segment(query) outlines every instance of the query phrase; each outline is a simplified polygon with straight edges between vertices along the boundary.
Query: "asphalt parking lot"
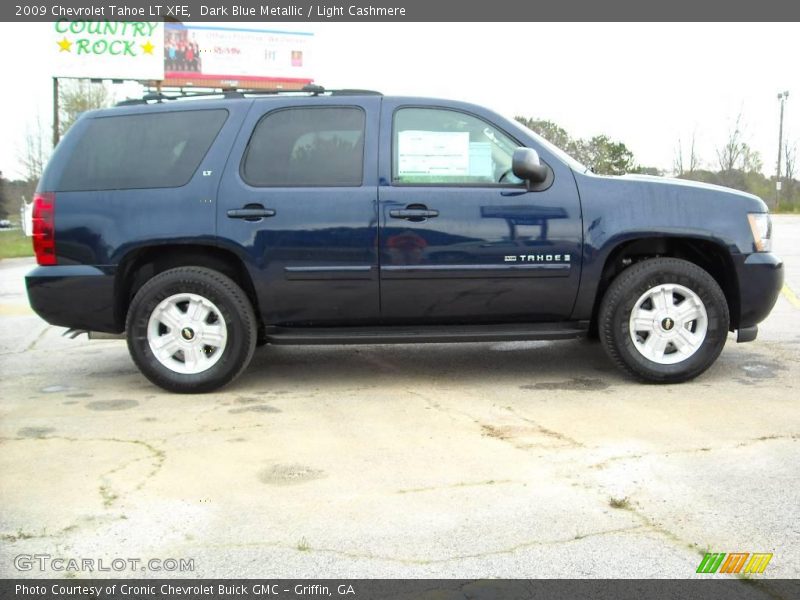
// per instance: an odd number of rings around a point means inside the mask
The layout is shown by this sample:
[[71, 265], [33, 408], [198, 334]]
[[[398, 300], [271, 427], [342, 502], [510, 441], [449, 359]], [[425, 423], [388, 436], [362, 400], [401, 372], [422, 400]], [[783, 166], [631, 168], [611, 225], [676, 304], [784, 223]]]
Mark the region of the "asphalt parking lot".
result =
[[[168, 574], [193, 577], [692, 577], [704, 552], [769, 552], [775, 554], [763, 577], [797, 577], [800, 559], [800, 216], [775, 217], [776, 248], [787, 264], [787, 286], [755, 343], [736, 345], [732, 335], [716, 366], [692, 383], [655, 387], [631, 382], [613, 368], [598, 345], [587, 341], [405, 346], [263, 348], [258, 352], [246, 374], [219, 394], [172, 396], [149, 384], [133, 365], [124, 342], [62, 338], [62, 329], [48, 326], [28, 309], [22, 278], [33, 262], [29, 259], [0, 260], [0, 577], [97, 576], [79, 569], [17, 571], [14, 557], [46, 553], [54, 558], [194, 559], [194, 571]], [[123, 570], [119, 575], [159, 577], [165, 572]]]

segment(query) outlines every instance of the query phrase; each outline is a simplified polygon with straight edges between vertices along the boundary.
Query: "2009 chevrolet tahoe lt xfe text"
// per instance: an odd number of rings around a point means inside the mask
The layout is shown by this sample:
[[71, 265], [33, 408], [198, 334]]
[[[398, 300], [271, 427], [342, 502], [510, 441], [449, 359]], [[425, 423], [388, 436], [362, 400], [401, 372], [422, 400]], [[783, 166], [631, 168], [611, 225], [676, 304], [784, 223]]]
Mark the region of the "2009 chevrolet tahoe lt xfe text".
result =
[[330, 92], [315, 88], [306, 93], [256, 94], [229, 92], [221, 98], [167, 101], [161, 96], [84, 114], [59, 144], [39, 184], [33, 208], [34, 246], [39, 265], [26, 278], [31, 307], [49, 323], [77, 330], [125, 334], [133, 361], [153, 383], [175, 392], [205, 392], [227, 384], [246, 368], [257, 344], [339, 344], [564, 339], [597, 333], [611, 360], [634, 377], [653, 382], [680, 382], [699, 375], [717, 359], [731, 330], [748, 342], [773, 307], [782, 284], [784, 264], [770, 252], [771, 223], [765, 203], [755, 196], [725, 188], [654, 177], [596, 175], [529, 130], [482, 107], [455, 101], [394, 97], [358, 90]]

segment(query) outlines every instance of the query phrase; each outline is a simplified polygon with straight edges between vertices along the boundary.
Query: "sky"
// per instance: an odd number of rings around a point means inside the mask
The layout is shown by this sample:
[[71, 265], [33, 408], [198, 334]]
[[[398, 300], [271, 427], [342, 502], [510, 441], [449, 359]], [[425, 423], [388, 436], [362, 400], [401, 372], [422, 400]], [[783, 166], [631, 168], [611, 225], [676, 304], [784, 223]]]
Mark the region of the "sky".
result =
[[[679, 139], [687, 149], [693, 134], [702, 163], [713, 169], [716, 152], [741, 112], [746, 141], [761, 154], [766, 175], [775, 174], [778, 142], [779, 92], [791, 92], [785, 108], [784, 137], [800, 147], [800, 70], [796, 65], [800, 25], [792, 23], [753, 24], [615, 23], [300, 23], [232, 24], [228, 25], [315, 33], [312, 73], [316, 82], [329, 88], [366, 88], [390, 94], [451, 98], [482, 104], [508, 116], [518, 115], [553, 120], [577, 138], [605, 134], [628, 145], [640, 164], [671, 171]], [[52, 65], [48, 62], [44, 42], [50, 43], [50, 24], [0, 23], [0, 52], [5, 92], [0, 100], [0, 170], [9, 178], [23, 174], [19, 159], [27, 132], [39, 118], [45, 128], [50, 127], [52, 110]], [[117, 86], [117, 95], [138, 94], [138, 86]]]

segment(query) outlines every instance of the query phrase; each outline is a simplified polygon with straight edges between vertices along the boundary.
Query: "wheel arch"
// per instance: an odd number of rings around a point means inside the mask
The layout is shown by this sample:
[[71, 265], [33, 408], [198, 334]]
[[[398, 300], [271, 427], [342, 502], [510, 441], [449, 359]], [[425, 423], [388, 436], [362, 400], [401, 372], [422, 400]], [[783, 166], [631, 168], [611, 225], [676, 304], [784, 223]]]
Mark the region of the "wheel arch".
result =
[[739, 284], [734, 264], [729, 252], [723, 243], [711, 239], [678, 235], [659, 234], [648, 236], [641, 236], [619, 242], [609, 253], [605, 261], [595, 296], [591, 319], [591, 330], [596, 332], [598, 312], [603, 297], [614, 279], [630, 265], [645, 259], [659, 257], [669, 257], [682, 259], [692, 263], [708, 272], [716, 281], [724, 293], [730, 313], [730, 327], [732, 331], [738, 328], [740, 315]]
[[217, 246], [202, 244], [153, 244], [132, 249], [121, 260], [116, 271], [114, 289], [114, 319], [124, 329], [125, 318], [132, 299], [143, 284], [157, 274], [176, 267], [197, 266], [213, 269], [229, 277], [241, 287], [250, 301], [260, 326], [261, 321], [257, 295], [252, 279], [242, 259], [231, 251]]

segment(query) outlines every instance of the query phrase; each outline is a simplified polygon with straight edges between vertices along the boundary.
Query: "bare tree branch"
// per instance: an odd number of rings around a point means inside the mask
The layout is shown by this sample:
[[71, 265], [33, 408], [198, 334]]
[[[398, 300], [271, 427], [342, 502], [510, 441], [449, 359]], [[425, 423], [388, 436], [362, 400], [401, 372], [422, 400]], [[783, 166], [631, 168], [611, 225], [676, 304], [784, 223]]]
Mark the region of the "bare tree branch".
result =
[[699, 168], [699, 158], [696, 152], [696, 130], [694, 130], [692, 134], [691, 144], [690, 148], [689, 165], [688, 171], [691, 173]]
[[691, 173], [699, 168], [699, 158], [696, 152], [696, 130], [692, 132], [689, 148], [688, 162], [684, 155], [683, 143], [679, 137], [673, 165], [674, 172], [679, 176], [685, 173]]
[[20, 162], [23, 166], [25, 179], [28, 181], [38, 181], [49, 156], [49, 146], [45, 140], [45, 132], [42, 126], [40, 115], [37, 115], [33, 123], [29, 124], [26, 130], [23, 148], [20, 153]]
[[735, 169], [741, 158], [744, 150], [743, 134], [742, 129], [742, 113], [740, 112], [737, 117], [734, 126], [729, 132], [726, 141], [721, 147], [717, 147], [716, 152], [719, 166], [721, 171], [730, 171]]
[[88, 110], [111, 106], [114, 100], [107, 87], [103, 84], [94, 83], [84, 80], [71, 80], [62, 85], [59, 98], [60, 106], [59, 114], [60, 128], [60, 133], [62, 137], [82, 113]]
[[794, 179], [796, 166], [797, 146], [797, 141], [791, 145], [787, 143], [784, 148], [784, 175], [785, 179], [790, 181]]
[[679, 176], [684, 173], [683, 148], [682, 142], [681, 138], [678, 138], [677, 146], [675, 152], [675, 156], [673, 160], [673, 170], [675, 175]]

